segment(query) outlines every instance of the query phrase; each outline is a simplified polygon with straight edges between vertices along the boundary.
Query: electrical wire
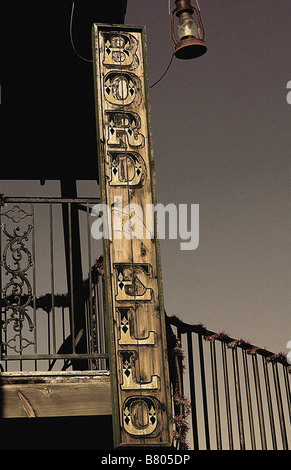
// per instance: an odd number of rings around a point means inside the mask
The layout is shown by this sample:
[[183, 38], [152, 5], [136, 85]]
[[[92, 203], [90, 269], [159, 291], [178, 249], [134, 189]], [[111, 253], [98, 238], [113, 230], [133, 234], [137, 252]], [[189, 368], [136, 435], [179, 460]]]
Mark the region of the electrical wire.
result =
[[[150, 90], [152, 88], [160, 82], [164, 77], [168, 71], [172, 63], [174, 56], [174, 52], [173, 54], [170, 61], [168, 66], [167, 67], [165, 71], [159, 79], [150, 86], [149, 85]], [[200, 12], [200, 6], [198, 0], [196, 0], [197, 7]], [[168, 1], [169, 11], [169, 15], [171, 10], [170, 1], [170, 0]]]
[[87, 59], [80, 55], [77, 51], [74, 44], [72, 30], [73, 24], [73, 20], [75, 4], [73, 1], [72, 5], [70, 21], [70, 41], [73, 49], [77, 56], [81, 59], [87, 62], [93, 63], [92, 62], [94, 61], [91, 59]]
[[149, 88], [152, 88], [160, 82], [164, 77], [168, 71], [172, 63], [174, 56], [174, 52], [171, 57], [170, 61], [165, 71], [159, 79], [151, 85], [150, 84]]
[[[84, 61], [91, 63], [94, 62], [92, 61], [94, 60], [85, 58], [77, 52], [76, 48], [74, 44], [73, 37], [72, 28], [73, 30], [73, 21], [75, 5], [75, 2], [72, 2], [71, 16], [70, 19], [70, 39], [71, 45], [74, 51], [78, 57]], [[170, 61], [165, 71], [160, 78], [148, 88], [152, 88], [160, 82], [164, 77], [168, 71], [172, 63], [174, 57], [174, 53], [171, 57]], [[169, 4], [170, 6], [170, 1]]]

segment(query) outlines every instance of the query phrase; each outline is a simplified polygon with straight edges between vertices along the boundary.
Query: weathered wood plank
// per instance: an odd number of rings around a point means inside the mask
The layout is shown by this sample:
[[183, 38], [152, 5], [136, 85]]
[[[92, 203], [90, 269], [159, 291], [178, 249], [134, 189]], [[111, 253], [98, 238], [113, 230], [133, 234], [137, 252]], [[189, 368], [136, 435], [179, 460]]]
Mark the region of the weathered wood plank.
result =
[[145, 30], [139, 27], [128, 27], [94, 24], [93, 29], [94, 72], [101, 201], [108, 209], [108, 226], [112, 228], [110, 236], [104, 236], [104, 248], [106, 303], [111, 360], [114, 442], [116, 446], [170, 445], [172, 432], [170, 419], [171, 411], [171, 401], [166, 346], [164, 310], [159, 243], [157, 237], [157, 229], [152, 212], [147, 212], [156, 202], [155, 181], [148, 93]]
[[45, 373], [3, 373], [0, 378], [1, 382], [1, 400], [2, 414], [3, 418], [78, 416], [107, 415], [112, 415], [112, 409], [110, 393], [110, 378], [108, 373], [100, 374], [85, 372], [83, 373], [55, 373], [51, 374]]

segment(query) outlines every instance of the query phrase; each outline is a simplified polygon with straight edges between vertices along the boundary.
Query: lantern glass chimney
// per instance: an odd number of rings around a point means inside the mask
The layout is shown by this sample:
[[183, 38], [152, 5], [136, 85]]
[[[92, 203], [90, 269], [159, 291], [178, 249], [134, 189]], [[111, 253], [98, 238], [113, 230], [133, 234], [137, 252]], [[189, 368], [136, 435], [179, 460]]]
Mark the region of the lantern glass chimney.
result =
[[177, 28], [177, 35], [179, 40], [180, 40], [186, 37], [194, 37], [198, 38], [199, 37], [197, 24], [196, 23], [193, 18], [180, 18]]

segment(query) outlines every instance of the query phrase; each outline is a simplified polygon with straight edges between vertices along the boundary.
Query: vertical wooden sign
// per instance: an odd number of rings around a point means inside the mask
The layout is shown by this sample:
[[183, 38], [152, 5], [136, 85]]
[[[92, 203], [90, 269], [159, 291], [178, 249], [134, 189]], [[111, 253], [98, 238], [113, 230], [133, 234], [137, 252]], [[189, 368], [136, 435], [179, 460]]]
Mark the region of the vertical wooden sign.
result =
[[107, 311], [111, 362], [113, 419], [115, 446], [171, 446], [171, 399], [166, 347], [166, 337], [159, 246], [152, 208], [156, 203], [155, 182], [148, 91], [145, 30], [141, 27], [130, 27], [94, 24], [93, 33], [94, 74], [99, 162], [99, 173], [102, 203], [108, 207], [107, 214], [108, 232], [104, 239], [104, 255]]

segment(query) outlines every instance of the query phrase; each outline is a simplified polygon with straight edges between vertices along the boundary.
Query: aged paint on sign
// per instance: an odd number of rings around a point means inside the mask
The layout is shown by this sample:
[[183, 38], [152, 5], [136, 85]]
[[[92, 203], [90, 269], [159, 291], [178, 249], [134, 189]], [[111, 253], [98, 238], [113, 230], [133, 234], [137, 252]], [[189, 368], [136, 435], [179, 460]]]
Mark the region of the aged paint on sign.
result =
[[[115, 446], [169, 446], [171, 442], [171, 422], [170, 391], [166, 350], [165, 325], [160, 263], [159, 246], [156, 236], [148, 237], [145, 229], [140, 236], [126, 237], [126, 226], [130, 233], [131, 215], [136, 207], [146, 208], [146, 204], [156, 204], [154, 169], [151, 138], [144, 28], [103, 25], [94, 24], [93, 29], [94, 72], [101, 195], [102, 202], [111, 208], [111, 236], [104, 240], [104, 253], [109, 339], [111, 351], [111, 365], [115, 442]], [[155, 221], [146, 221], [155, 231]], [[122, 206], [117, 205], [115, 201], [122, 201]], [[125, 205], [130, 210], [124, 211]], [[117, 212], [121, 218], [116, 218]], [[119, 219], [119, 224], [113, 223]]]

